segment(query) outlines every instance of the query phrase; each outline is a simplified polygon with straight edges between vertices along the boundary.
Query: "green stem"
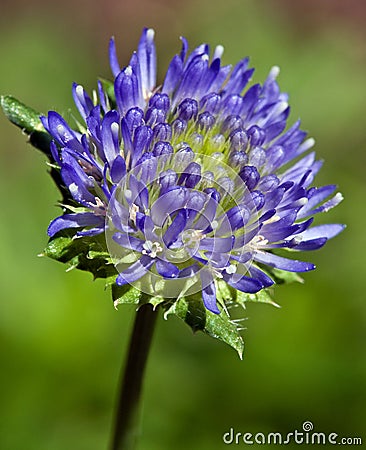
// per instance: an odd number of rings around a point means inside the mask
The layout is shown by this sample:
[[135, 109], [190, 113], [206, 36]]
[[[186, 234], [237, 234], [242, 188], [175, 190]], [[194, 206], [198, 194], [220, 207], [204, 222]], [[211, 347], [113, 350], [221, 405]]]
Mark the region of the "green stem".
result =
[[131, 450], [135, 448], [137, 435], [139, 430], [139, 409], [144, 373], [157, 316], [157, 312], [153, 310], [152, 305], [148, 304], [144, 304], [137, 310], [133, 331], [130, 340], [129, 348], [122, 376], [113, 432], [111, 450]]

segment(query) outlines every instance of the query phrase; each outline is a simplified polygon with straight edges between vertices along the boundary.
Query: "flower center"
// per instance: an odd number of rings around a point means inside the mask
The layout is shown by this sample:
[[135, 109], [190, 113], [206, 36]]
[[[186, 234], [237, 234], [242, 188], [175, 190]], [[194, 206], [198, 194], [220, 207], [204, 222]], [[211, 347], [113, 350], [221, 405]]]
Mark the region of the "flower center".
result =
[[152, 258], [156, 258], [157, 254], [162, 252], [164, 250], [163, 249], [160, 243], [156, 241], [154, 242], [148, 240], [141, 246], [143, 247], [142, 254], [150, 256]]

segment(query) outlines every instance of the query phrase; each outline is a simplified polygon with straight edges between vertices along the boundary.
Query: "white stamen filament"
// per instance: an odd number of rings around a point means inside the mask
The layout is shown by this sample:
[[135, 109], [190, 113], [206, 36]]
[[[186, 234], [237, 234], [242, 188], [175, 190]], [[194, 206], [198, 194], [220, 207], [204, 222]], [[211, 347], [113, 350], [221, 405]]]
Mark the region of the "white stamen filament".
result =
[[135, 224], [136, 224], [136, 220], [137, 212], [139, 212], [139, 207], [137, 205], [133, 204], [132, 204], [129, 209], [129, 217], [131, 221]]
[[163, 250], [163, 249], [159, 242], [155, 241], [155, 242], [148, 240], [143, 244], [142, 248], [143, 246], [142, 254], [150, 256], [151, 258], [155, 258], [157, 255], [157, 253], [161, 253]]

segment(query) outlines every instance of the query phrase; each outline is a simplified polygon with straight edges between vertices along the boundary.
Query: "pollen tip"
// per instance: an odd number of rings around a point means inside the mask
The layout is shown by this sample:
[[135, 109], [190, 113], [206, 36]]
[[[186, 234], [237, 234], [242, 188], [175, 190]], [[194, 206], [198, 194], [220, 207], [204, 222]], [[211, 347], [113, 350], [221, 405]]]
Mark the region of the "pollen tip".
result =
[[155, 36], [155, 32], [154, 29], [150, 28], [148, 29], [147, 29], [146, 33], [146, 37], [147, 41], [151, 42], [153, 41]]
[[84, 92], [84, 90], [82, 86], [81, 85], [77, 85], [75, 89], [76, 90], [76, 94], [79, 96], [82, 96]]
[[277, 78], [280, 73], [280, 69], [279, 66], [273, 66], [270, 71], [269, 76], [270, 78], [275, 79]]

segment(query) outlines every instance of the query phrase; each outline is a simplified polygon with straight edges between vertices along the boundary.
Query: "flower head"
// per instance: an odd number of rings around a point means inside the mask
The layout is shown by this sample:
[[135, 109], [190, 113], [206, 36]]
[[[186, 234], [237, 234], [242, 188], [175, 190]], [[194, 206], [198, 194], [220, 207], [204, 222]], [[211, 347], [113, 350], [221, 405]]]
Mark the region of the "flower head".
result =
[[65, 213], [50, 224], [48, 232], [51, 238], [65, 229], [75, 229], [75, 236], [81, 239], [106, 232], [108, 248], [119, 273], [115, 282], [120, 286], [131, 284], [150, 295], [171, 298], [201, 292], [204, 305], [210, 312], [217, 313], [226, 306], [216, 292], [223, 286], [246, 293], [255, 293], [274, 284], [273, 268], [293, 272], [302, 272], [314, 269], [313, 263], [278, 255], [277, 250], [304, 251], [318, 249], [343, 229], [343, 225], [335, 224], [312, 226], [314, 216], [335, 206], [343, 199], [340, 193], [334, 195], [335, 186], [312, 187], [313, 180], [321, 165], [313, 152], [307, 152], [315, 143], [301, 130], [299, 121], [286, 129], [290, 110], [287, 94], [281, 92], [276, 80], [280, 69], [273, 67], [263, 85], [251, 83], [253, 72], [246, 57], [233, 67], [221, 64], [223, 49], [220, 45], [210, 52], [209, 46], [204, 44], [189, 52], [186, 40], [182, 38], [182, 50], [171, 61], [162, 84], [157, 83], [156, 54], [153, 29], [145, 29], [127, 67], [121, 69], [117, 59], [114, 39], [110, 43], [110, 61], [114, 79], [113, 87], [99, 82], [97, 93], [92, 99], [81, 85], [73, 84], [73, 98], [83, 120], [77, 132], [57, 113], [52, 111], [42, 118], [43, 125], [52, 137], [51, 152], [65, 186], [70, 194]]

